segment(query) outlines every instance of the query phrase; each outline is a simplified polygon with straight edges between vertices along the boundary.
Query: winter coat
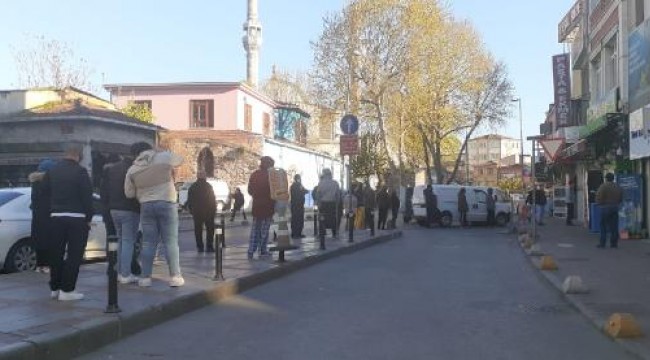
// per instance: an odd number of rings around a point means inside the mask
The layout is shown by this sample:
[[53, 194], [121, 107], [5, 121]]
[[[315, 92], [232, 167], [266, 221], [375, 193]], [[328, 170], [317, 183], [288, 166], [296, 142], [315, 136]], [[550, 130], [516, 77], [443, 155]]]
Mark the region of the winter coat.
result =
[[363, 197], [364, 201], [364, 207], [369, 210], [373, 210], [377, 207], [376, 196], [375, 192], [370, 186], [366, 186], [364, 189]]
[[378, 192], [376, 198], [377, 202], [377, 206], [379, 210], [388, 210], [391, 206], [391, 202], [390, 195], [384, 190]]
[[29, 175], [29, 180], [31, 184], [31, 203], [30, 207], [32, 212], [31, 233], [32, 238], [35, 242], [37, 248], [43, 249], [47, 247], [47, 240], [50, 234], [50, 230], [49, 226], [50, 222], [50, 207], [49, 198], [43, 193], [43, 180], [46, 172], [34, 172]]
[[598, 189], [596, 195], [596, 203], [599, 205], [618, 205], [622, 202], [623, 192], [619, 185], [615, 183], [611, 182], [604, 182]]
[[101, 200], [109, 210], [122, 210], [136, 212], [140, 212], [140, 205], [137, 200], [127, 198], [125, 194], [124, 187], [127, 172], [133, 162], [126, 159], [115, 163], [105, 166], [102, 177], [100, 189]]
[[83, 214], [87, 222], [91, 222], [94, 211], [93, 204], [92, 185], [87, 170], [73, 160], [64, 159], [47, 172], [43, 179], [43, 196], [49, 198], [51, 214], [60, 213], [68, 213]]
[[341, 196], [339, 185], [330, 175], [325, 175], [321, 180], [318, 185], [317, 193], [318, 203], [331, 202], [337, 202], [340, 200]]
[[466, 197], [466, 193], [462, 192], [459, 192], [458, 195], [458, 211], [461, 212], [467, 212], [468, 210], [468, 203]]
[[127, 198], [137, 198], [140, 203], [158, 201], [177, 202], [177, 194], [173, 178], [173, 168], [180, 166], [183, 161], [182, 157], [168, 151], [160, 152], [153, 150], [148, 150], [141, 153], [135, 160], [127, 173], [124, 184], [124, 191]]
[[235, 192], [233, 195], [234, 202], [233, 207], [233, 208], [237, 210], [241, 209], [244, 205], [245, 201], [243, 193], [239, 192]]
[[201, 217], [203, 218], [212, 216], [213, 218], [216, 211], [216, 200], [212, 186], [204, 179], [197, 179], [197, 181], [192, 184], [188, 190], [188, 194], [187, 207], [192, 215], [196, 217]]
[[251, 174], [248, 185], [248, 192], [252, 197], [252, 214], [255, 219], [265, 219], [273, 217], [275, 203], [271, 196], [269, 176], [269, 166], [262, 164], [260, 168]]
[[304, 208], [305, 200], [305, 196], [308, 192], [302, 185], [300, 182], [294, 182], [290, 188], [290, 198], [292, 208], [297, 209]]

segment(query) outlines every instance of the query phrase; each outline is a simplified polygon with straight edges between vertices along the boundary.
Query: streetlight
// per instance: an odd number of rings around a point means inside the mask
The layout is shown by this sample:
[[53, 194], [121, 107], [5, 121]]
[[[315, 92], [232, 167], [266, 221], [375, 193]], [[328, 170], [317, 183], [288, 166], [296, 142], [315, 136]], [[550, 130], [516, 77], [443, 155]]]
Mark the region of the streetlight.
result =
[[520, 158], [521, 172], [522, 190], [525, 194], [524, 177], [524, 156], [523, 133], [523, 125], [522, 106], [522, 102], [521, 97], [513, 97], [512, 102], [518, 102], [519, 112], [520, 137]]

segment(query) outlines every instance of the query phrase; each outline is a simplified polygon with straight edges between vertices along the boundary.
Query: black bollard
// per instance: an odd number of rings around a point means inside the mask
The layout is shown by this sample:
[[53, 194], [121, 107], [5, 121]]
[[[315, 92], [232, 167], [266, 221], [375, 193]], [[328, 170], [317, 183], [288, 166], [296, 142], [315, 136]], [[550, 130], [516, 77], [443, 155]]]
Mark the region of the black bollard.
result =
[[326, 229], [324, 226], [325, 219], [323, 214], [319, 214], [318, 221], [319, 219], [319, 225], [318, 223], [319, 229], [320, 250], [326, 250], [325, 243], [325, 237]]
[[318, 234], [318, 208], [315, 204], [313, 210], [314, 211], [313, 218], [314, 236], [317, 236]]
[[348, 242], [353, 244], [354, 240], [354, 231], [355, 215], [353, 211], [348, 212], [348, 232], [349, 230], [348, 237]]
[[371, 222], [370, 224], [371, 236], [375, 237], [375, 227], [374, 212], [372, 209], [370, 213], [370, 218]]
[[221, 215], [220, 224], [223, 230], [223, 232], [221, 235], [221, 240], [222, 248], [226, 248], [225, 239], [225, 228], [226, 230], [225, 221], [225, 213], [221, 211]]
[[117, 313], [121, 312], [118, 303], [117, 268], [116, 270], [117, 262], [117, 254], [119, 246], [117, 235], [109, 235], [107, 238], [107, 248], [108, 266], [107, 270], [108, 284], [108, 304], [105, 310], [105, 313]]
[[222, 248], [223, 240], [223, 235], [225, 227], [222, 221], [215, 227], [214, 248], [215, 246], [215, 275], [213, 279], [214, 281], [224, 280], [223, 271], [223, 246]]

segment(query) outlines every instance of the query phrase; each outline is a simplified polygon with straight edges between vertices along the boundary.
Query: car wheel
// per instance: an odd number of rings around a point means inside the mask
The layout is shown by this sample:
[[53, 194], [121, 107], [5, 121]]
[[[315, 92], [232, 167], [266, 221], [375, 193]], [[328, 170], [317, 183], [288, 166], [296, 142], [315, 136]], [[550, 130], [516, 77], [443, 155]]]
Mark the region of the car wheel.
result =
[[5, 270], [8, 272], [13, 272], [32, 271], [36, 269], [37, 262], [35, 246], [30, 239], [23, 239], [14, 245], [7, 254], [7, 258], [5, 262]]
[[495, 219], [498, 226], [506, 226], [508, 222], [508, 217], [506, 214], [502, 213], [501, 213], [496, 216], [496, 219]]
[[448, 227], [452, 226], [453, 218], [451, 213], [447, 212], [443, 212], [441, 215], [440, 221], [440, 225], [443, 227]]

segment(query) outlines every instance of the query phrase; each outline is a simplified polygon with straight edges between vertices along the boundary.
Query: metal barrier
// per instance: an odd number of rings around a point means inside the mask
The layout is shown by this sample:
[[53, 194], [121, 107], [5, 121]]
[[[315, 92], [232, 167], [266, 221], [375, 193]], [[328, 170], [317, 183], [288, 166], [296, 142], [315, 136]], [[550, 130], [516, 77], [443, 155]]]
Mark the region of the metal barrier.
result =
[[320, 250], [326, 250], [325, 241], [325, 235], [327, 230], [324, 226], [325, 220], [325, 215], [319, 212], [318, 217], [319, 236], [320, 244]]
[[317, 236], [318, 234], [318, 206], [316, 205], [314, 205], [313, 210], [313, 220], [314, 236]]
[[354, 232], [355, 218], [355, 214], [353, 210], [349, 210], [347, 216], [348, 236], [348, 242], [353, 244], [354, 240]]
[[107, 269], [108, 289], [108, 303], [104, 313], [117, 313], [122, 312], [118, 304], [117, 267], [117, 254], [119, 246], [119, 238], [115, 235], [109, 235], [107, 238], [107, 249], [108, 265]]

